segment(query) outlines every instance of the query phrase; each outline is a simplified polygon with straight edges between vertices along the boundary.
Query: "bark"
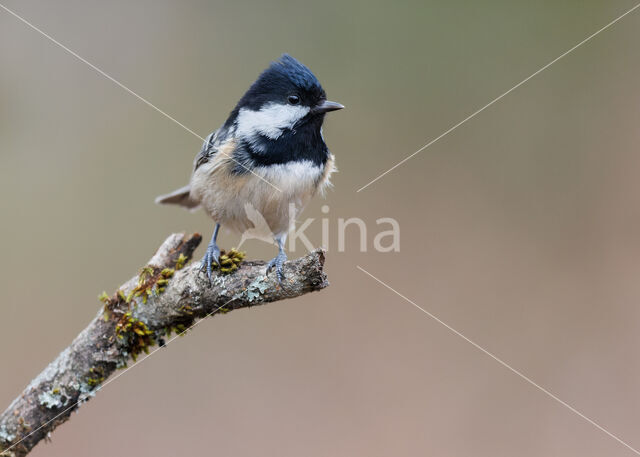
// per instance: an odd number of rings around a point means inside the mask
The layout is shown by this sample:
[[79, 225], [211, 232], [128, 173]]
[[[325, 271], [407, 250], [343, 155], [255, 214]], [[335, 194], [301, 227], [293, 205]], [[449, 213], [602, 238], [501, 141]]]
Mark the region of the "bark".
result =
[[324, 254], [320, 249], [285, 265], [285, 279], [282, 284], [278, 284], [275, 272], [266, 277], [264, 262], [240, 262], [240, 256], [235, 253], [227, 262], [226, 274], [219, 270], [215, 271], [212, 285], [200, 270], [199, 262], [184, 267], [201, 241], [200, 235], [173, 234], [165, 241], [140, 274], [129, 280], [112, 296], [102, 295], [104, 305], [90, 323], [56, 359], [34, 379], [0, 416], [0, 455], [18, 457], [26, 455], [43, 439], [48, 439], [55, 428], [69, 419], [70, 414], [91, 398], [106, 384], [109, 377], [139, 355], [159, 348], [176, 335], [184, 333], [200, 319], [219, 313], [299, 296], [329, 286], [323, 270]]

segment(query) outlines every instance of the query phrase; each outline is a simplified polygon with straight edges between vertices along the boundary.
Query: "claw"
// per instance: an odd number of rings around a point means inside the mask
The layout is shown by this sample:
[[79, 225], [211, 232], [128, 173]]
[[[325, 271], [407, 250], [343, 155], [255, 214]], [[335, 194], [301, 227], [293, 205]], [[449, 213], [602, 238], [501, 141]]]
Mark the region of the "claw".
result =
[[287, 258], [286, 254], [281, 250], [276, 257], [269, 261], [266, 272], [267, 276], [269, 275], [274, 266], [275, 266], [278, 282], [282, 284], [284, 277], [283, 265]]
[[216, 243], [216, 240], [219, 229], [219, 224], [217, 224], [214, 231], [211, 241], [207, 248], [200, 270], [206, 270], [207, 277], [209, 281], [210, 287], [212, 283], [212, 261], [216, 261], [216, 264], [220, 265], [219, 261], [220, 251]]
[[201, 271], [206, 270], [207, 277], [211, 286], [212, 280], [212, 261], [219, 265], [219, 261], [220, 251], [217, 245], [211, 243], [208, 247], [202, 262]]

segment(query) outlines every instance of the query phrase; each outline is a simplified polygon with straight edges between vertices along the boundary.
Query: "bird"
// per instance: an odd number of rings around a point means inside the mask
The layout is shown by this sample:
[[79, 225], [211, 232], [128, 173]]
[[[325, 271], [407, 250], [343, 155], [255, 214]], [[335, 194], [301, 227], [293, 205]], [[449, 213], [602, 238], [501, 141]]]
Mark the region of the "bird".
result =
[[278, 254], [267, 263], [266, 275], [275, 269], [280, 285], [284, 279], [285, 245], [287, 234], [296, 217], [317, 193], [323, 193], [330, 184], [330, 176], [336, 169], [334, 156], [329, 150], [323, 137], [322, 128], [326, 113], [345, 108], [342, 104], [327, 100], [326, 92], [310, 69], [289, 54], [284, 54], [266, 68], [244, 94], [221, 127], [208, 135], [195, 159], [189, 184], [155, 200], [160, 204], [175, 204], [192, 210], [203, 209], [215, 222], [213, 234], [203, 259], [201, 269], [205, 270], [210, 284], [212, 280], [212, 261], [219, 265], [220, 250], [217, 244], [219, 229], [224, 227], [240, 233], [253, 229], [256, 210], [265, 221], [278, 248]]

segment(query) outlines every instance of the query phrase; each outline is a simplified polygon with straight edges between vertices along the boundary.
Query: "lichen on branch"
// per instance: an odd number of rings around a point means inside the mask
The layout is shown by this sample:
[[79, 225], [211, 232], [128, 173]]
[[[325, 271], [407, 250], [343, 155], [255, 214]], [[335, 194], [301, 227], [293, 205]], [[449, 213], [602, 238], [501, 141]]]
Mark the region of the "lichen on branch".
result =
[[103, 384], [117, 369], [125, 367], [130, 360], [136, 361], [140, 354], [148, 352], [150, 347], [163, 344], [173, 333], [182, 334], [199, 319], [216, 314], [293, 297], [325, 288], [328, 284], [324, 270], [324, 252], [319, 250], [285, 264], [285, 281], [280, 285], [275, 276], [266, 276], [266, 262], [245, 261], [242, 253], [232, 250], [219, 256], [221, 261], [211, 285], [198, 264], [187, 264], [201, 240], [201, 235], [172, 234], [161, 246], [145, 267], [110, 296], [104, 292], [99, 297], [103, 304], [96, 316], [68, 347], [36, 377], [0, 416], [0, 455], [18, 457], [26, 456], [40, 440], [49, 438], [55, 428], [70, 418], [70, 414], [95, 395]]

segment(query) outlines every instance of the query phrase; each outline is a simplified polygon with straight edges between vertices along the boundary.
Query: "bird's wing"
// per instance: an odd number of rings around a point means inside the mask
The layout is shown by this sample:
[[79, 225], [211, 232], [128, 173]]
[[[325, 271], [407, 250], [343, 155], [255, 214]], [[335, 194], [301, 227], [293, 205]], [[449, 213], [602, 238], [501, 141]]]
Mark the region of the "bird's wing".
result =
[[213, 132], [206, 138], [200, 151], [197, 155], [194, 161], [194, 171], [198, 169], [201, 165], [208, 162], [211, 158], [218, 150], [219, 136], [220, 129]]
[[[160, 196], [156, 199], [156, 203], [163, 204], [177, 204], [193, 210], [199, 206], [199, 202], [191, 198], [191, 184], [190, 184], [168, 194]], [[194, 162], [194, 172], [202, 165], [208, 162], [217, 151], [218, 134], [219, 130], [212, 133], [206, 138], [200, 151], [197, 155]]]

